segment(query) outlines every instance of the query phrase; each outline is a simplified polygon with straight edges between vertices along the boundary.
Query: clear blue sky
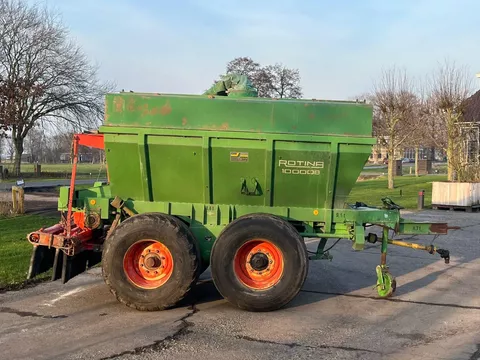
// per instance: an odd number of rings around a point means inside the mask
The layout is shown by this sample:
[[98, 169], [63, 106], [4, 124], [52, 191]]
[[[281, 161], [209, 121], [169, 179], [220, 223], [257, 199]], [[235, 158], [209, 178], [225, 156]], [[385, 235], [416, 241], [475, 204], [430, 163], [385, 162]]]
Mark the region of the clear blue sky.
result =
[[226, 62], [238, 56], [249, 56], [263, 64], [279, 62], [300, 70], [305, 98], [346, 99], [369, 90], [382, 68], [393, 66], [405, 67], [413, 76], [421, 76], [447, 57], [470, 67], [472, 78], [480, 71], [480, 1], [476, 0], [348, 0], [340, 1], [310, 0], [241, 0], [169, 0], [48, 0], [48, 4], [63, 14], [63, 19], [89, 56], [100, 65], [100, 77], [117, 82], [119, 90], [198, 93], [209, 87], [214, 79], [224, 71]]

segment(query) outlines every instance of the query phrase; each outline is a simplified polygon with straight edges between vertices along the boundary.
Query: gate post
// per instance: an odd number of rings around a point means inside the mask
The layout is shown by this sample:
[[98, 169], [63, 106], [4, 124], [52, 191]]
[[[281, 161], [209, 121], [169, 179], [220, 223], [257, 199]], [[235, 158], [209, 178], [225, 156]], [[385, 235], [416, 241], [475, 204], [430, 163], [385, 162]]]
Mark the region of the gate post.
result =
[[12, 209], [13, 213], [18, 214], [24, 214], [24, 188], [19, 186], [12, 186]]

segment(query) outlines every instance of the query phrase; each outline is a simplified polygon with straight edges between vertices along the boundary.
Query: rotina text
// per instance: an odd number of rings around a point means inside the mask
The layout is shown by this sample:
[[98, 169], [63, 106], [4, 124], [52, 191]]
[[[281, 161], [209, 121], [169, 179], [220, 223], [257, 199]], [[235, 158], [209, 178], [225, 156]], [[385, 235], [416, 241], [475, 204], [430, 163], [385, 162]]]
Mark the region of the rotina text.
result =
[[316, 161], [294, 160], [279, 160], [278, 164], [282, 169], [282, 174], [303, 175], [320, 175], [320, 169], [324, 168], [324, 161]]

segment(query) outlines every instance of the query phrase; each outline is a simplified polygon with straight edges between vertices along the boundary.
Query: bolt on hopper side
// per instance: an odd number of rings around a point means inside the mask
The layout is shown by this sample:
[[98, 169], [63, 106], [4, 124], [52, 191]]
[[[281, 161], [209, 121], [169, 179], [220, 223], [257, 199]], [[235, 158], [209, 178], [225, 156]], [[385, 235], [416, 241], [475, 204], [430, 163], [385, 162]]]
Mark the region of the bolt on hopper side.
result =
[[[210, 265], [215, 286], [225, 298], [240, 308], [257, 311], [278, 309], [288, 303], [300, 290], [308, 271], [308, 260], [331, 259], [326, 247], [328, 239], [349, 239], [356, 250], [363, 250], [365, 242], [381, 242], [380, 264], [377, 268], [377, 292], [380, 297], [391, 296], [397, 285], [386, 264], [387, 246], [391, 244], [437, 253], [448, 262], [450, 253], [446, 250], [390, 239], [390, 231], [399, 234], [447, 234], [448, 224], [415, 223], [401, 219], [398, 206], [385, 198], [383, 210], [362, 204], [347, 205], [346, 200], [369, 156], [375, 140], [372, 136], [372, 108], [367, 104], [352, 102], [256, 98], [250, 92], [216, 90], [232, 87], [232, 82], [217, 86], [208, 95], [188, 95], [121, 93], [107, 94], [105, 119], [97, 134], [77, 137], [103, 139], [109, 175], [109, 184], [97, 184], [90, 189], [74, 190], [73, 185], [61, 189], [58, 208], [67, 214], [62, 224], [29, 234], [28, 239], [35, 247], [29, 278], [54, 265], [54, 278], [63, 277], [64, 282], [101, 260], [105, 281], [121, 302], [141, 310], [153, 310], [171, 307], [187, 294], [203, 271]], [[317, 252], [308, 254], [303, 238], [320, 237]], [[375, 233], [366, 234], [366, 228], [374, 224], [383, 229], [380, 239]]]

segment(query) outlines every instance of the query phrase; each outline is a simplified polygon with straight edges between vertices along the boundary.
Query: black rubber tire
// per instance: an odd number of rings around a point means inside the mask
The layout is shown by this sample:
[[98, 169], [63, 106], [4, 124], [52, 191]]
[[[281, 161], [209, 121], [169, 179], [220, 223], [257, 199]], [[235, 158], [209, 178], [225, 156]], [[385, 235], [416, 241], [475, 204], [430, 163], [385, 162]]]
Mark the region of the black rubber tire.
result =
[[210, 264], [208, 264], [202, 263], [201, 267], [200, 274], [201, 275], [209, 268]]
[[[200, 254], [198, 244], [185, 224], [176, 218], [171, 216], [159, 213], [144, 213], [129, 218], [120, 224], [112, 233], [105, 242], [102, 257], [102, 271], [104, 279], [110, 290], [121, 303], [141, 311], [155, 311], [167, 309], [173, 307], [189, 293], [197, 281], [200, 274]], [[156, 289], [142, 289], [130, 282], [123, 269], [123, 259], [126, 252], [131, 245], [141, 239], [152, 239], [161, 241], [168, 248], [172, 255], [174, 263], [173, 272], [169, 280], [163, 285]]]
[[[205, 261], [200, 254], [200, 275], [201, 275], [209, 268], [210, 264], [209, 262], [205, 262]], [[181, 218], [177, 217], [177, 219], [183, 223], [185, 225], [189, 232], [192, 237], [196, 239], [194, 234], [193, 233], [190, 228], [190, 224]], [[198, 245], [198, 240], [197, 243]]]
[[[308, 272], [308, 256], [306, 247], [303, 239], [295, 228], [288, 222], [278, 217], [268, 214], [251, 214], [237, 219], [227, 226], [219, 236], [212, 247], [211, 258], [211, 268], [213, 281], [218, 291], [227, 301], [241, 309], [252, 311], [271, 311], [279, 309], [286, 305], [297, 295], [304, 283]], [[284, 257], [284, 270], [279, 282], [274, 286], [265, 290], [254, 290], [244, 285], [237, 277], [234, 270], [234, 259], [236, 251], [245, 243], [253, 238], [263, 238], [271, 242], [280, 249]]]

